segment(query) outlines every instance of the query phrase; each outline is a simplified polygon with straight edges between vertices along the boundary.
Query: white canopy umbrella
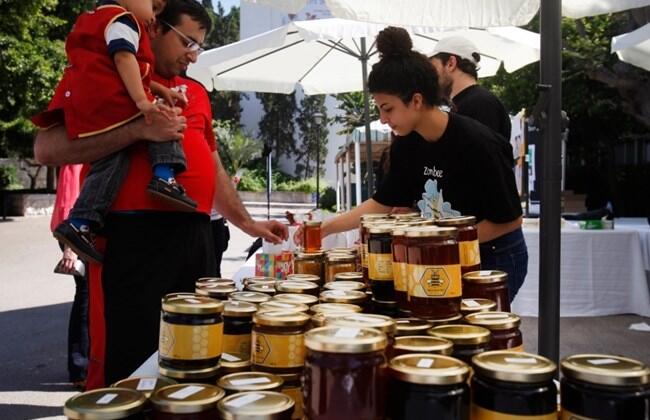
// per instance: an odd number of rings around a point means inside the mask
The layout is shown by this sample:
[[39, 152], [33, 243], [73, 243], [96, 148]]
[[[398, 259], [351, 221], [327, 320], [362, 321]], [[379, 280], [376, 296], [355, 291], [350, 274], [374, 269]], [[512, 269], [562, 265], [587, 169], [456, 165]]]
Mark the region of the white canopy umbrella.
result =
[[646, 70], [650, 70], [650, 24], [647, 24], [631, 32], [614, 37], [611, 43], [611, 50], [617, 54], [620, 60], [631, 64]]

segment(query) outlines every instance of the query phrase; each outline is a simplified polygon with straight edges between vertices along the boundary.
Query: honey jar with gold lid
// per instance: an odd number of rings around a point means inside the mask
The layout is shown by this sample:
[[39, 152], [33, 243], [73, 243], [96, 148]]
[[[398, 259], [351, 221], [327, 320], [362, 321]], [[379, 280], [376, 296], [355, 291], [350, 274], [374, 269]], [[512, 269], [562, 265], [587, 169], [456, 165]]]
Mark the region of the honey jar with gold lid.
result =
[[472, 365], [472, 357], [478, 354], [485, 352], [488, 348], [491, 335], [490, 331], [486, 328], [472, 325], [456, 324], [447, 324], [434, 327], [428, 330], [428, 335], [446, 339], [453, 343], [453, 351], [452, 356], [461, 360], [468, 364]]
[[235, 286], [234, 280], [225, 278], [215, 277], [200, 277], [195, 283], [195, 288], [205, 288], [225, 286]]
[[386, 334], [387, 338], [386, 352], [388, 358], [392, 357], [392, 349], [395, 342], [396, 323], [393, 319], [387, 316], [374, 314], [364, 314], [355, 313], [353, 314], [346, 314], [334, 317], [327, 318], [325, 322], [327, 326], [331, 326], [357, 328], [374, 328]]
[[408, 212], [404, 213], [392, 213], [388, 216], [392, 219], [394, 219], [400, 221], [407, 221], [421, 217], [421, 213], [417, 212]]
[[224, 302], [224, 310], [223, 314], [224, 324], [223, 352], [233, 354], [242, 354], [250, 359], [251, 335], [253, 325], [252, 320], [253, 315], [257, 310], [257, 305], [243, 301], [232, 300]]
[[230, 353], [224, 352], [222, 355], [219, 366], [218, 376], [221, 377], [232, 373], [245, 372], [250, 371], [252, 364], [250, 358], [250, 346], [248, 352], [244, 354], [245, 353]]
[[396, 328], [396, 336], [422, 335], [426, 335], [428, 330], [434, 325], [430, 321], [417, 318], [395, 318]]
[[507, 277], [507, 273], [499, 270], [480, 270], [463, 274], [462, 278], [463, 290], [463, 298], [477, 298], [490, 299], [496, 303], [496, 311], [510, 312], [510, 304]]
[[327, 290], [333, 290], [354, 291], [363, 291], [366, 287], [364, 283], [358, 281], [340, 280], [337, 279], [336, 281], [332, 282], [326, 284], [324, 288]]
[[473, 360], [474, 374], [471, 381], [472, 393], [472, 419], [483, 419], [488, 418], [532, 420], [557, 420], [557, 389], [553, 379], [556, 372], [556, 365], [551, 361], [541, 356], [522, 352], [502, 351], [490, 351], [474, 356]]
[[483, 327], [489, 329], [491, 333], [491, 338], [489, 346], [489, 350], [500, 350], [523, 351], [523, 341], [522, 334], [519, 328], [521, 320], [517, 315], [506, 312], [479, 312], [468, 315], [464, 317], [465, 322], [469, 324]]
[[341, 303], [319, 303], [321, 304], [314, 305], [310, 307], [311, 314], [324, 313], [328, 313], [351, 312], [361, 312], [362, 308], [358, 305]]
[[325, 253], [322, 251], [318, 251], [314, 252], [299, 252], [294, 255], [294, 274], [301, 274], [312, 275], [318, 277], [317, 283], [322, 283], [321, 279], [324, 277], [324, 261]]
[[219, 371], [219, 364], [199, 369], [177, 369], [160, 365], [158, 368], [159, 374], [166, 378], [169, 378], [179, 383], [195, 383], [214, 384], [217, 378]]
[[363, 291], [345, 290], [336, 289], [334, 290], [326, 290], [320, 293], [319, 297], [320, 303], [337, 303], [352, 304], [362, 306], [366, 300], [366, 295]]
[[224, 389], [228, 395], [239, 392], [254, 391], [279, 391], [284, 384], [284, 380], [279, 375], [263, 372], [240, 372], [226, 375], [220, 378], [217, 384], [220, 388]]
[[155, 377], [129, 377], [116, 382], [110, 387], [117, 388], [126, 388], [138, 391], [144, 394], [147, 399], [158, 389], [167, 386], [176, 384], [177, 382], [173, 379], [162, 377]]
[[324, 283], [335, 281], [336, 274], [343, 272], [350, 272], [356, 270], [356, 256], [348, 253], [334, 253], [326, 255], [325, 266], [325, 276]]
[[199, 288], [196, 288], [196, 295], [206, 296], [214, 299], [223, 300], [228, 300], [231, 293], [237, 292], [238, 290], [235, 286], [227, 285], [212, 285], [203, 287]]
[[315, 296], [319, 296], [318, 295], [320, 289], [317, 283], [313, 281], [302, 280], [298, 280], [290, 279], [291, 280], [278, 281], [275, 286], [278, 293], [286, 293], [307, 294]]
[[435, 354], [450, 356], [453, 351], [453, 343], [449, 340], [433, 336], [425, 335], [423, 336], [404, 336], [396, 337], [394, 342], [392, 354], [395, 356], [414, 353]]
[[224, 390], [213, 385], [194, 383], [196, 384], [182, 384], [172, 385], [159, 389], [152, 395], [150, 400], [153, 407], [153, 418], [156, 420], [181, 420], [185, 419], [192, 420], [207, 420], [216, 416], [216, 405], [219, 400], [225, 396]]
[[236, 292], [231, 294], [230, 297], [231, 300], [248, 302], [248, 303], [259, 304], [271, 300], [271, 296], [265, 293], [254, 292], [248, 291], [243, 291], [241, 292]]
[[246, 286], [246, 290], [249, 291], [253, 292], [262, 293], [272, 297], [272, 296], [276, 294], [276, 292], [275, 283], [271, 284], [253, 283]]
[[125, 388], [100, 388], [75, 395], [67, 400], [64, 405], [64, 415], [69, 419], [82, 420], [86, 419], [109, 420], [118, 419], [139, 420], [144, 419], [142, 412], [145, 406], [146, 398], [144, 394], [136, 390]]
[[252, 361], [254, 369], [274, 373], [293, 373], [302, 371], [304, 363], [304, 335], [310, 317], [302, 312], [278, 311], [257, 312], [253, 318], [254, 325], [252, 335]]
[[473, 313], [482, 312], [496, 311], [496, 304], [493, 300], [480, 298], [464, 298], [461, 302], [461, 315], [465, 316]]
[[335, 282], [340, 281], [354, 281], [364, 283], [363, 278], [363, 274], [362, 272], [354, 271], [350, 271], [348, 272], [342, 272], [336, 273], [335, 278], [334, 277]]
[[304, 304], [310, 307], [318, 303], [318, 297], [313, 295], [292, 293], [277, 293], [273, 298], [274, 301], [284, 302], [291, 303], [299, 303]]
[[395, 295], [394, 280], [392, 264], [393, 259], [392, 252], [392, 232], [395, 227], [394, 223], [384, 225], [373, 225], [368, 228], [368, 276], [370, 287], [375, 298], [379, 300], [395, 300]]
[[270, 301], [259, 304], [259, 312], [268, 311], [274, 311], [278, 310], [285, 311], [292, 311], [305, 313], [309, 312], [309, 308], [306, 304], [293, 302], [284, 302], [276, 300], [270, 300]]
[[227, 396], [218, 403], [219, 418], [225, 420], [290, 420], [294, 409], [295, 404], [292, 398], [280, 392], [264, 391], [252, 391], [248, 392], [243, 392]]
[[407, 244], [405, 234], [408, 227], [399, 225], [399, 227], [394, 227], [391, 232], [392, 240], [391, 244], [395, 299], [399, 308], [403, 309], [407, 309], [408, 293], [408, 289], [407, 256]]
[[435, 222], [437, 226], [444, 227], [454, 227], [458, 229], [458, 238], [461, 266], [461, 274], [478, 270], [480, 270], [481, 264], [479, 243], [478, 236], [478, 230], [476, 224], [476, 218], [473, 216], [459, 216], [439, 219]]
[[294, 401], [295, 405], [291, 418], [296, 420], [303, 419], [304, 414], [303, 405], [304, 407], [303, 401], [301, 375], [299, 374], [281, 374], [279, 375], [284, 381], [281, 391], [282, 393], [288, 396]]
[[247, 277], [243, 279], [243, 283], [244, 287], [245, 287], [251, 284], [269, 284], [273, 285], [278, 280], [274, 277], [264, 276], [250, 276], [252, 277]]
[[311, 252], [318, 251], [322, 248], [321, 233], [321, 229], [322, 221], [317, 221], [309, 220], [304, 222], [303, 231], [303, 239], [302, 243], [303, 247], [306, 252]]
[[579, 354], [567, 357], [561, 361], [561, 371], [563, 376], [560, 387], [562, 408], [560, 419], [564, 420], [581, 419], [591, 419], [595, 418], [604, 420], [623, 419], [650, 419], [650, 366], [640, 361], [625, 357], [601, 354]]

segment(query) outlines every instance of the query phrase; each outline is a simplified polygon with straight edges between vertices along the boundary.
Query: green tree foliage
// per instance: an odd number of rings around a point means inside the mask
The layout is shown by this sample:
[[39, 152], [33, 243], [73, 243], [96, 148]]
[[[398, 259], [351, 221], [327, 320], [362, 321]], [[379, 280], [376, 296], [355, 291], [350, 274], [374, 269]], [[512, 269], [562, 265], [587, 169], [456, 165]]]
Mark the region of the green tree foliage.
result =
[[[339, 102], [337, 108], [343, 113], [334, 117], [334, 122], [339, 123], [343, 126], [343, 129], [336, 134], [342, 135], [351, 133], [355, 127], [363, 126], [365, 124], [364, 117], [364, 107], [363, 92], [352, 92], [335, 95], [335, 97]], [[379, 118], [378, 112], [371, 97], [370, 102], [370, 114], [369, 116], [370, 122]]]
[[[303, 98], [300, 103], [300, 109], [296, 118], [296, 122], [300, 131], [301, 143], [296, 149], [295, 153], [296, 157], [296, 174], [301, 177], [306, 178], [315, 175], [316, 169], [316, 157], [318, 149], [320, 160], [320, 172], [323, 173], [324, 166], [327, 153], [327, 147], [329, 131], [327, 127], [328, 126], [327, 109], [325, 105], [325, 95], [310, 95]], [[316, 113], [321, 113], [324, 117], [320, 127], [315, 123], [313, 116]]]
[[219, 151], [227, 170], [231, 174], [236, 174], [241, 173], [245, 165], [251, 161], [259, 158], [262, 152], [263, 146], [260, 142], [256, 141], [249, 135], [244, 133], [236, 124], [231, 121], [215, 121], [213, 123], [213, 128], [219, 143]]
[[272, 161], [274, 165], [277, 165], [279, 158], [283, 155], [289, 157], [295, 152], [296, 148], [294, 135], [295, 133], [294, 116], [297, 110], [295, 92], [288, 95], [281, 94], [261, 93], [257, 93], [256, 96], [262, 103], [264, 114], [259, 124], [259, 136], [272, 153]]

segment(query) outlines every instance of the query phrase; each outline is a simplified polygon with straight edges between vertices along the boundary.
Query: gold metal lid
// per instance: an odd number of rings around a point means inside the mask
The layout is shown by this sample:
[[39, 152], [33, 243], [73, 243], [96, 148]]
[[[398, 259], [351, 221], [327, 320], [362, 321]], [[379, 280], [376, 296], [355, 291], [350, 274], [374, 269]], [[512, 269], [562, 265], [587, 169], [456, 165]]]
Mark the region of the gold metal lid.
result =
[[185, 314], [211, 314], [220, 313], [223, 311], [224, 305], [221, 301], [204, 296], [196, 295], [190, 296], [185, 295], [181, 296], [167, 296], [163, 299], [162, 306], [163, 311], [167, 312]]
[[490, 341], [491, 335], [490, 331], [483, 327], [471, 325], [451, 324], [435, 326], [427, 331], [428, 335], [434, 336], [447, 339], [451, 341], [456, 345], [475, 345], [487, 343]]
[[427, 330], [433, 326], [433, 325], [430, 321], [417, 318], [399, 318], [395, 319], [396, 327], [396, 335], [399, 336], [412, 335], [425, 334]]
[[364, 290], [367, 286], [362, 282], [336, 279], [336, 281], [330, 282], [325, 284], [324, 288], [328, 290], [336, 290], [353, 291], [357, 291]]
[[191, 383], [187, 384], [177, 384], [164, 387], [154, 392], [150, 399], [151, 402], [157, 411], [178, 414], [187, 414], [204, 412], [214, 408], [217, 402], [225, 396], [225, 391], [217, 386], [199, 383]]
[[295, 274], [291, 274], [287, 275], [286, 281], [304, 281], [313, 282], [317, 283], [320, 282], [320, 278], [318, 275], [308, 274], [301, 274], [297, 273]]
[[267, 294], [275, 294], [276, 290], [275, 287], [275, 283], [271, 284], [264, 284], [254, 283], [246, 286], [246, 290], [253, 292], [255, 292]]
[[364, 302], [367, 297], [365, 293], [361, 291], [347, 290], [326, 290], [320, 293], [319, 298], [322, 303], [339, 303], [360, 304]]
[[368, 233], [371, 234], [391, 234], [393, 230], [397, 227], [406, 227], [406, 225], [400, 226], [399, 226], [395, 224], [384, 224], [382, 225], [373, 225], [368, 228]]
[[362, 308], [358, 305], [341, 303], [322, 303], [311, 306], [310, 310], [312, 314], [321, 313], [327, 313], [350, 312], [361, 312]]
[[145, 395], [140, 392], [126, 388], [103, 388], [81, 393], [69, 398], [64, 405], [64, 414], [68, 419], [85, 420], [104, 420], [121, 419], [135, 414], [141, 411], [146, 400]]
[[295, 293], [279, 293], [274, 296], [272, 300], [276, 301], [294, 303], [302, 303], [308, 306], [312, 306], [318, 302], [318, 298], [312, 295]]
[[391, 213], [390, 216], [392, 218], [398, 220], [418, 218], [422, 215], [418, 212], [408, 212], [406, 213]]
[[229, 300], [224, 303], [224, 310], [223, 315], [229, 317], [251, 317], [257, 310], [257, 305], [249, 302], [243, 301], [233, 300]]
[[429, 319], [429, 321], [433, 324], [434, 328], [435, 326], [451, 324], [458, 324], [461, 322], [462, 318], [462, 314], [458, 314], [448, 318], [437, 318]]
[[325, 313], [319, 312], [311, 316], [311, 328], [322, 327], [326, 325], [328, 319], [347, 315], [352, 312], [329, 312]]
[[306, 324], [309, 320], [309, 316], [303, 313], [280, 310], [274, 310], [276, 311], [257, 312], [253, 317], [253, 322], [258, 325], [287, 327], [292, 326], [301, 326]]
[[223, 285], [209, 285], [211, 286], [199, 287], [196, 288], [196, 294], [213, 298], [217, 299], [221, 299], [238, 290], [235, 286]]
[[365, 353], [382, 350], [387, 346], [387, 338], [385, 334], [377, 329], [372, 328], [337, 326], [326, 326], [313, 329], [309, 331], [305, 334], [305, 344], [306, 348], [311, 350], [330, 353]]
[[387, 213], [367, 213], [360, 216], [360, 220], [365, 221], [373, 219], [387, 219], [391, 216]]
[[303, 293], [311, 291], [312, 292], [319, 290], [318, 284], [312, 281], [300, 280], [285, 280], [281, 281], [277, 281], [275, 287], [278, 292], [287, 293]]
[[472, 313], [494, 311], [496, 307], [496, 302], [490, 299], [478, 298], [466, 298], [461, 300], [461, 313], [466, 315]]
[[414, 227], [419, 226], [435, 226], [435, 220], [431, 219], [427, 219], [422, 218], [418, 219], [413, 219], [408, 221], [409, 225]]
[[328, 253], [347, 253], [355, 255], [358, 254], [358, 249], [354, 247], [337, 247], [329, 249], [325, 252]]
[[226, 375], [220, 378], [217, 383], [218, 386], [228, 391], [238, 392], [251, 391], [269, 391], [281, 388], [284, 382], [283, 378], [274, 374], [263, 372], [240, 372]]
[[211, 287], [216, 286], [229, 285], [234, 286], [235, 284], [234, 280], [225, 278], [213, 277], [203, 277], [198, 279], [195, 283], [195, 287], [199, 288], [200, 287]]
[[196, 293], [192, 292], [173, 292], [175, 293], [170, 293], [164, 296], [161, 300], [161, 302], [163, 302], [167, 299], [173, 298], [176, 297], [193, 297], [197, 295]]
[[318, 251], [316, 252], [299, 252], [294, 255], [294, 260], [316, 260], [322, 258], [325, 253], [323, 252], [325, 251]]
[[242, 292], [235, 292], [230, 295], [231, 300], [241, 301], [258, 304], [269, 300], [272, 298], [268, 294], [256, 292], [248, 291], [244, 291]]
[[243, 283], [245, 286], [249, 284], [274, 284], [275, 281], [277, 281], [277, 278], [265, 276], [252, 276], [243, 279]]
[[504, 312], [479, 312], [470, 314], [464, 317], [465, 321], [469, 324], [482, 326], [491, 330], [505, 330], [519, 327], [521, 321], [519, 316], [512, 313]]
[[335, 281], [347, 280], [354, 281], [362, 281], [363, 277], [363, 273], [361, 272], [351, 271], [349, 272], [342, 272], [336, 273], [334, 277]]
[[406, 225], [398, 225], [394, 226], [391, 232], [392, 237], [393, 236], [405, 236], [406, 232], [411, 229], [418, 229], [418, 227], [413, 227], [415, 226], [408, 224], [404, 224]]
[[476, 374], [498, 380], [510, 382], [529, 383], [538, 383], [550, 380], [554, 377], [556, 370], [556, 364], [544, 357], [538, 355], [522, 352], [497, 350], [481, 353], [473, 357], [472, 360]]
[[245, 290], [249, 290], [250, 287], [255, 286], [268, 286], [266, 285], [274, 286], [274, 285], [277, 280], [278, 279], [265, 279], [263, 280], [247, 280], [244, 284]]
[[453, 343], [446, 339], [433, 336], [400, 336], [395, 338], [394, 348], [410, 352], [411, 353], [434, 353], [444, 355], [451, 355], [453, 350]]
[[463, 280], [469, 282], [474, 283], [485, 284], [505, 282], [507, 281], [507, 273], [502, 271], [494, 270], [480, 270], [466, 273], [462, 276]]
[[327, 257], [327, 261], [330, 262], [352, 262], [356, 261], [356, 256], [352, 254], [342, 253], [338, 253], [334, 254], [328, 254]]
[[476, 224], [476, 216], [460, 216], [458, 217], [451, 217], [439, 219], [435, 221], [436, 225], [443, 227], [449, 227], [453, 226], [460, 227], [468, 226]]
[[453, 237], [457, 235], [457, 229], [452, 227], [421, 226], [423, 227], [417, 227], [411, 228], [405, 231], [405, 236], [410, 238], [411, 237], [437, 237], [446, 238]]
[[267, 311], [271, 310], [275, 311], [279, 310], [284, 311], [290, 311], [301, 312], [305, 313], [309, 311], [309, 307], [305, 304], [293, 302], [283, 302], [276, 300], [270, 300], [270, 301], [259, 304], [259, 311]]
[[358, 314], [349, 314], [337, 317], [330, 318], [326, 320], [326, 325], [345, 327], [370, 328], [375, 328], [385, 333], [390, 336], [394, 335], [396, 331], [396, 324], [393, 318], [388, 316], [373, 314]]
[[231, 370], [236, 370], [245, 368], [249, 368], [252, 364], [249, 356], [244, 354], [236, 353], [227, 353], [223, 352], [221, 356], [219, 363], [220, 369]]
[[624, 357], [600, 354], [580, 354], [570, 356], [562, 360], [560, 365], [563, 376], [585, 382], [595, 384], [613, 386], [644, 386], [650, 384], [650, 366], [647, 365], [640, 361]]
[[153, 392], [163, 387], [176, 384], [175, 380], [169, 378], [152, 376], [148, 377], [130, 377], [119, 381], [110, 386], [114, 388], [126, 388], [138, 391], [144, 394], [149, 399]]
[[[283, 386], [286, 387], [287, 386], [289, 382], [296, 382], [296, 381], [300, 382], [301, 380], [301, 373], [288, 373], [286, 374], [277, 374], [277, 376], [281, 377], [284, 381], [284, 382]], [[301, 384], [298, 385], [301, 386]]]
[[411, 383], [427, 385], [448, 385], [461, 384], [466, 381], [470, 371], [469, 365], [457, 359], [443, 355], [421, 354], [416, 353], [397, 356], [391, 360], [389, 366], [389, 374], [394, 378], [401, 381]]
[[225, 398], [218, 403], [219, 418], [226, 420], [255, 419], [256, 420], [276, 420], [285, 419], [294, 409], [295, 403], [292, 398], [279, 392], [263, 391], [254, 391], [233, 394]]
[[159, 365], [158, 370], [160, 374], [168, 378], [176, 380], [190, 381], [195, 380], [200, 380], [213, 377], [217, 374], [219, 367], [218, 365], [212, 366], [207, 368], [197, 369], [176, 369]]
[[390, 301], [378, 300], [373, 297], [372, 300], [373, 304], [376, 305], [384, 307], [384, 309], [393, 308], [397, 307], [397, 302], [395, 301]]
[[323, 221], [308, 220], [304, 222], [305, 227], [306, 226], [311, 227], [321, 226], [322, 222]]

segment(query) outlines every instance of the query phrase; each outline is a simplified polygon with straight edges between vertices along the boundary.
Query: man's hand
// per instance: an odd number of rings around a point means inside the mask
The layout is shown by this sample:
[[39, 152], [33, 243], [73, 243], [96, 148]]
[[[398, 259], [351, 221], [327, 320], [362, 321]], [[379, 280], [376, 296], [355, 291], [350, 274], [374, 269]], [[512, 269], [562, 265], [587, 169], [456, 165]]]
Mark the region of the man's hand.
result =
[[60, 263], [62, 270], [67, 274], [73, 274], [75, 267], [75, 263], [78, 257], [68, 246], [65, 245], [62, 258]]
[[187, 126], [186, 118], [181, 115], [181, 108], [170, 108], [163, 105], [158, 105], [162, 112], [156, 112], [151, 115], [151, 122], [148, 124], [141, 120], [141, 138], [145, 140], [157, 142], [163, 142], [173, 140], [181, 140], [183, 137], [183, 132]]
[[252, 221], [248, 225], [242, 226], [242, 230], [252, 237], [260, 237], [274, 244], [278, 244], [288, 239], [288, 229], [286, 225], [274, 220], [270, 220], [268, 221]]

